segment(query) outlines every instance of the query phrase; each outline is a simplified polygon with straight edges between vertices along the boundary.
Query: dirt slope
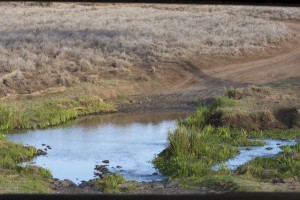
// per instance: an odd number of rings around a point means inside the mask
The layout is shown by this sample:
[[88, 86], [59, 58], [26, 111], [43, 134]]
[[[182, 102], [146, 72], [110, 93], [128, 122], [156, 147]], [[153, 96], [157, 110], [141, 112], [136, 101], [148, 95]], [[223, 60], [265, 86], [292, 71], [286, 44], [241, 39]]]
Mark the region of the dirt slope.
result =
[[150, 94], [143, 94], [134, 96], [132, 102], [119, 107], [119, 111], [136, 111], [162, 109], [176, 110], [180, 109], [189, 110], [193, 110], [199, 100], [203, 100], [208, 101], [212, 98], [224, 93], [228, 89], [246, 86], [250, 84], [261, 84], [280, 79], [291, 77], [300, 76], [300, 42], [300, 22], [296, 21], [284, 21], [279, 23], [283, 23], [290, 28], [293, 34], [293, 39], [287, 44], [282, 45], [282, 48], [278, 51], [272, 51], [271, 49], [269, 54], [257, 56], [251, 56], [243, 58], [239, 58], [235, 60], [231, 60], [226, 58], [218, 60], [212, 61], [209, 67], [204, 67], [199, 60], [192, 59], [188, 61], [184, 61], [176, 64], [182, 69], [184, 69], [185, 73], [182, 79], [175, 84], [172, 88], [164, 91]]

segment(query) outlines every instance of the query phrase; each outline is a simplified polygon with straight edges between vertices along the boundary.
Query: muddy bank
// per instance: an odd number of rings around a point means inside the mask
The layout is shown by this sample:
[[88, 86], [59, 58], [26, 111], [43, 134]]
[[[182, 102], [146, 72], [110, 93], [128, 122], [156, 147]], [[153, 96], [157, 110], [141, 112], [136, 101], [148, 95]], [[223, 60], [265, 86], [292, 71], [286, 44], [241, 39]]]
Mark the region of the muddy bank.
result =
[[[201, 194], [218, 194], [228, 192], [232, 189], [230, 186], [226, 186], [226, 188], [213, 189], [205, 188], [205, 187], [194, 189], [188, 189], [180, 187], [178, 182], [163, 182], [165, 181], [157, 182], [152, 182], [148, 183], [144, 182], [136, 182], [128, 181], [117, 186], [121, 189], [120, 190], [119, 194], [196, 194], [194, 193]], [[96, 194], [103, 194], [106, 193], [100, 190], [96, 188], [91, 184], [92, 180], [84, 182], [78, 186], [69, 180], [65, 179], [66, 180], [54, 180], [53, 187], [54, 193], [59, 194], [79, 194], [83, 193]]]

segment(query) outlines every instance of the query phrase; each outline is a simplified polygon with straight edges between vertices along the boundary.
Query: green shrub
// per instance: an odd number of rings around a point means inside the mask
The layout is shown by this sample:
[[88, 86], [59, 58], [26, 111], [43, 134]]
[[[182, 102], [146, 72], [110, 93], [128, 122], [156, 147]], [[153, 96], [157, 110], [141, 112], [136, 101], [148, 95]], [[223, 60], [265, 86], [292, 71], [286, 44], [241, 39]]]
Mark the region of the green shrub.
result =
[[121, 184], [125, 182], [126, 181], [121, 175], [114, 173], [109, 175], [108, 175], [103, 178], [99, 179], [96, 179], [93, 184], [98, 189], [106, 193], [116, 193], [120, 192], [119, 184]]
[[228, 129], [224, 128], [219, 128], [217, 129], [209, 125], [202, 128], [180, 126], [173, 132], [168, 134], [168, 147], [153, 160], [154, 166], [163, 173], [172, 177], [202, 176], [214, 172], [209, 168], [216, 164], [224, 161], [237, 155], [239, 151], [237, 147], [231, 145], [229, 144], [233, 141]]
[[6, 140], [6, 135], [4, 134], [0, 134], [0, 140]]
[[238, 100], [233, 99], [228, 97], [229, 96], [225, 96], [218, 98], [212, 106], [214, 108], [221, 107], [225, 107], [234, 106], [238, 104]]
[[14, 169], [16, 167], [16, 163], [11, 157], [7, 156], [3, 157], [1, 157], [0, 160], [0, 168], [10, 169]]
[[13, 124], [13, 112], [10, 108], [3, 105], [0, 105], [0, 131], [6, 130], [10, 128], [12, 128]]
[[34, 174], [38, 175], [43, 178], [50, 178], [52, 177], [51, 172], [47, 169], [42, 168], [37, 166], [28, 165], [26, 166], [20, 170], [20, 173], [23, 173], [29, 175], [34, 175]]

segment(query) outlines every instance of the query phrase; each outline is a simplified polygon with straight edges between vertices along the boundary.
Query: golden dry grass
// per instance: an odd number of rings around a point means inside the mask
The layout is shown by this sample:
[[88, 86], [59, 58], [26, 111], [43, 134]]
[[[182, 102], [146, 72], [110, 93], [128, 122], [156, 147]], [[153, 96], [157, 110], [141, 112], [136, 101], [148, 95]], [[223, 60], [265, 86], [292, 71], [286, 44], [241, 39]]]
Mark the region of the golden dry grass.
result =
[[273, 12], [276, 19], [280, 16], [284, 19], [297, 18], [300, 16], [298, 8], [270, 8], [214, 6], [162, 5], [127, 5], [97, 4], [55, 3], [47, 5], [30, 3], [1, 3], [0, 8], [0, 35], [0, 95], [30, 93], [50, 87], [71, 86], [77, 83], [86, 82], [96, 83], [100, 80], [107, 77], [107, 73], [114, 77], [127, 77], [150, 70], [154, 72], [159, 63], [171, 61], [178, 61], [192, 57], [200, 58], [206, 55], [221, 56], [232, 56], [262, 53], [268, 48], [277, 47], [280, 42], [287, 40], [291, 37], [288, 28], [282, 24], [272, 23], [265, 18], [270, 19]]

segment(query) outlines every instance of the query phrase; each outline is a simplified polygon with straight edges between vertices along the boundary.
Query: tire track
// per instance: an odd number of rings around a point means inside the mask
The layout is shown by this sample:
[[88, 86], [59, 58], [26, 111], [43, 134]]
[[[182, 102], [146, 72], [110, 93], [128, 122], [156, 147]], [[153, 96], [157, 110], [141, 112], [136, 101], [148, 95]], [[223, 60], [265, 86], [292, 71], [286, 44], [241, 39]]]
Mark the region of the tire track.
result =
[[300, 43], [296, 40], [300, 41], [300, 22], [292, 21], [279, 22], [284, 23], [292, 32], [294, 36], [293, 41], [296, 41], [293, 46], [276, 55], [256, 60], [255, 58], [251, 61], [221, 66], [217, 66], [207, 69], [202, 69], [198, 66], [190, 61], [183, 61], [176, 64], [189, 72], [182, 81], [176, 84], [173, 88], [166, 91], [158, 92], [150, 94], [133, 96], [134, 100], [133, 103], [119, 106], [119, 110], [124, 112], [129, 111], [162, 110], [194, 110], [199, 102], [209, 103], [214, 98], [223, 94], [226, 90], [238, 87], [244, 87], [250, 84], [261, 84], [284, 78], [300, 76]]

